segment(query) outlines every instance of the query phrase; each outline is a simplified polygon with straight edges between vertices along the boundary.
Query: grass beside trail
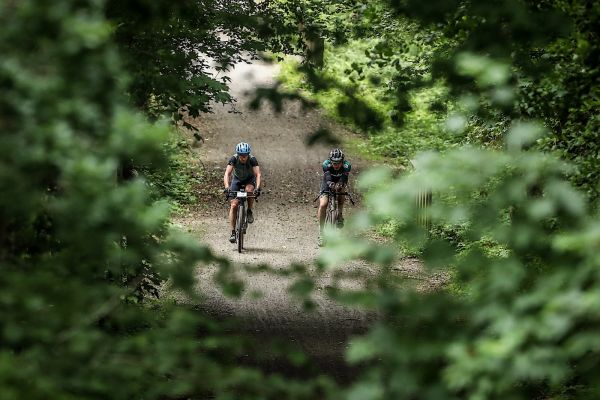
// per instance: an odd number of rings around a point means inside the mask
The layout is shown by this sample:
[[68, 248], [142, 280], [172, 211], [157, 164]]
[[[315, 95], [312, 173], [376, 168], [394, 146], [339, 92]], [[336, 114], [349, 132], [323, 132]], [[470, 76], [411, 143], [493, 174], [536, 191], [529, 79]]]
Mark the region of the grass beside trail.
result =
[[[325, 53], [326, 64], [318, 75], [335, 83], [325, 90], [314, 90], [303, 73], [298, 70], [299, 63], [296, 58], [287, 57], [282, 64], [279, 79], [291, 90], [297, 90], [303, 95], [315, 101], [328, 116], [360, 134], [360, 138], [343, 139], [345, 148], [366, 158], [402, 168], [409, 167], [411, 159], [420, 151], [430, 150], [441, 151], [460, 143], [461, 138], [456, 136], [447, 129], [445, 122], [450, 106], [442, 101], [445, 97], [445, 87], [439, 84], [414, 90], [407, 93], [408, 103], [403, 112], [399, 111], [393, 87], [397, 72], [395, 67], [371, 65], [359, 71], [355, 70], [357, 62], [368, 63], [365, 51], [373, 46], [372, 40], [350, 41], [347, 45], [337, 47], [327, 46]], [[341, 116], [338, 111], [339, 104], [347, 99], [346, 93], [351, 93], [383, 119], [383, 128], [379, 133], [367, 132]]]

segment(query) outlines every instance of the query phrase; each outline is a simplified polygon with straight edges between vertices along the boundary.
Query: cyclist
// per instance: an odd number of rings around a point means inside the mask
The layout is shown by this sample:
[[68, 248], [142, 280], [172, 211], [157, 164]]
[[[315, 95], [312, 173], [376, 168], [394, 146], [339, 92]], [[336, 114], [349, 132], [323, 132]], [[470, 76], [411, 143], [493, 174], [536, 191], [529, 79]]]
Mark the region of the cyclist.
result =
[[[321, 246], [322, 242], [321, 234], [323, 229], [328, 201], [331, 191], [343, 192], [348, 183], [349, 174], [351, 169], [351, 165], [349, 161], [345, 160], [344, 154], [340, 148], [335, 148], [330, 151], [329, 158], [322, 163], [323, 175], [323, 180], [321, 185], [319, 206], [317, 214], [320, 228], [318, 241]], [[343, 227], [343, 207], [345, 196], [339, 196], [338, 201], [339, 219], [338, 226]]]
[[[239, 142], [235, 148], [235, 153], [229, 160], [225, 171], [223, 183], [225, 188], [223, 192], [235, 192], [244, 187], [246, 192], [252, 192], [259, 197], [261, 190], [261, 171], [257, 159], [251, 155], [251, 148], [249, 144], [244, 142]], [[232, 231], [229, 241], [232, 243], [236, 243], [235, 227], [236, 215], [237, 217], [238, 200], [234, 198], [231, 201], [229, 216], [229, 220]], [[252, 209], [253, 207], [254, 199], [248, 198], [248, 202], [247, 219], [248, 223], [254, 223], [254, 218]]]

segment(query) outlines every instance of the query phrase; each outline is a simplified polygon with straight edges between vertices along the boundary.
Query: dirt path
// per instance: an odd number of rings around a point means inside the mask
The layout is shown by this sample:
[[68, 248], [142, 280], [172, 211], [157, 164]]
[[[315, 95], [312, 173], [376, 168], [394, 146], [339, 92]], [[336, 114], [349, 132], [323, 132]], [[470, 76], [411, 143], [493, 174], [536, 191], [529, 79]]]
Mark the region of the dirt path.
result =
[[[304, 138], [323, 124], [334, 131], [342, 129], [329, 124], [316, 111], [304, 112], [292, 105], [281, 114], [276, 114], [267, 107], [255, 112], [247, 110], [248, 97], [243, 93], [257, 86], [272, 85], [278, 67], [257, 62], [250, 65], [240, 64], [230, 74], [232, 91], [238, 102], [237, 107], [243, 114], [230, 113], [230, 107], [215, 106], [214, 114], [204, 116], [198, 123], [205, 141], [198, 150], [198, 155], [207, 170], [214, 174], [216, 182], [215, 192], [201, 194], [201, 202], [211, 204], [206, 209], [189, 214], [178, 222], [196, 234], [218, 254], [229, 258], [239, 265], [265, 263], [279, 269], [297, 263], [311, 265], [318, 254], [316, 209], [312, 203], [320, 183], [320, 166], [330, 150], [319, 146], [308, 148], [304, 145]], [[259, 336], [281, 336], [298, 343], [310, 354], [318, 358], [318, 362], [323, 368], [339, 371], [343, 352], [348, 336], [365, 330], [374, 317], [364, 312], [343, 307], [326, 298], [323, 288], [330, 283], [331, 275], [326, 275], [318, 282], [315, 297], [316, 309], [310, 313], [304, 312], [301, 305], [286, 292], [291, 280], [270, 274], [255, 274], [247, 276], [245, 295], [240, 299], [225, 298], [215, 287], [211, 278], [216, 268], [202, 265], [198, 269], [199, 290], [206, 295], [206, 302], [198, 307], [215, 315], [236, 317], [243, 320], [245, 328]], [[264, 183], [263, 195], [255, 208], [255, 223], [250, 226], [246, 239], [246, 252], [238, 254], [235, 246], [227, 242], [230, 232], [226, 218], [226, 205], [214, 193], [222, 188], [221, 180], [228, 157], [233, 154], [235, 145], [241, 141], [249, 142], [261, 166]], [[347, 158], [352, 162], [351, 187], [357, 176], [368, 164], [350, 153]], [[359, 268], [374, 274], [374, 267], [356, 263], [344, 267], [348, 269]], [[260, 291], [263, 297], [255, 299], [252, 294]], [[348, 207], [346, 212], [351, 213], [353, 208]]]

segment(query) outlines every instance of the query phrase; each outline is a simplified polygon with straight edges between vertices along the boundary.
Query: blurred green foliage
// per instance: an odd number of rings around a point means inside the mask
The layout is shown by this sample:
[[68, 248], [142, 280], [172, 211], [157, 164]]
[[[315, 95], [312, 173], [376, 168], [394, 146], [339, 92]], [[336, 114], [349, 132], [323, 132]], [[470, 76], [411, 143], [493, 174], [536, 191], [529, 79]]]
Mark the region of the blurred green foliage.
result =
[[[282, 79], [287, 85], [307, 91], [332, 115], [358, 130], [369, 134], [369, 150], [406, 165], [417, 152], [423, 150], [442, 150], [466, 143], [501, 148], [512, 120], [532, 118], [542, 120], [550, 134], [536, 144], [544, 151], [557, 152], [563, 159], [572, 161], [576, 168], [571, 176], [572, 182], [583, 189], [595, 204], [599, 198], [598, 155], [598, 97], [597, 88], [599, 57], [597, 26], [600, 13], [598, 6], [588, 1], [563, 2], [558, 0], [539, 2], [516, 0], [506, 0], [494, 5], [478, 3], [434, 1], [424, 4], [414, 1], [355, 1], [354, 5], [336, 8], [329, 20], [345, 18], [343, 42], [325, 27], [321, 32], [328, 40], [325, 56], [325, 65], [321, 70], [306, 72], [306, 68], [296, 68], [291, 60], [282, 71]], [[365, 113], [356, 106], [354, 112], [339, 113], [339, 106], [349, 97], [359, 99], [385, 121], [383, 129], [374, 124], [366, 125], [352, 119], [352, 115]]]
[[[348, 27], [345, 41], [339, 44], [333, 39], [325, 48], [325, 64], [322, 69], [308, 73], [305, 68], [299, 68], [295, 59], [289, 59], [283, 66], [280, 77], [287, 87], [302, 90], [309, 97], [314, 99], [333, 117], [346, 123], [357, 131], [367, 134], [369, 146], [365, 152], [384, 156], [391, 161], [407, 167], [417, 151], [424, 149], [442, 150], [457, 143], [462, 139], [446, 128], [444, 122], [449, 107], [454, 105], [447, 100], [447, 89], [443, 84], [433, 81], [430, 71], [434, 50], [452, 43], [436, 29], [425, 29], [407, 18], [394, 16], [384, 2], [357, 3], [347, 17], [355, 24]], [[361, 99], [363, 106], [355, 105], [350, 112], [340, 113], [340, 105], [346, 104], [349, 97]], [[365, 123], [355, 120], [355, 115], [365, 114], [364, 108], [369, 108], [376, 117]], [[318, 85], [323, 80], [328, 85]]]
[[[368, 145], [364, 152], [386, 157], [389, 162], [397, 163], [406, 167], [410, 165], [410, 160], [419, 150], [426, 149], [442, 150], [461, 141], [458, 137], [444, 128], [444, 115], [432, 110], [443, 92], [443, 87], [425, 88], [416, 91], [409, 96], [408, 105], [412, 109], [402, 114], [402, 122], [395, 118], [400, 114], [396, 111], [396, 98], [390, 92], [390, 88], [381, 84], [388, 79], [392, 79], [394, 68], [387, 66], [379, 67], [371, 66], [368, 73], [371, 79], [363, 77], [355, 78], [354, 74], [348, 74], [352, 69], [352, 64], [365, 57], [364, 50], [370, 47], [368, 43], [351, 42], [345, 47], [327, 47], [325, 53], [327, 59], [334, 58], [335, 62], [326, 65], [319, 73], [323, 79], [335, 80], [340, 85], [310, 93], [311, 84], [298, 69], [296, 60], [288, 59], [282, 66], [280, 77], [288, 88], [303, 91], [308, 98], [313, 99], [333, 118], [348, 125], [356, 131], [365, 133]], [[344, 104], [348, 91], [352, 92], [354, 96], [362, 99], [364, 105], [372, 110], [371, 114], [380, 121], [377, 125], [372, 125], [368, 119], [355, 122], [354, 112], [340, 113], [340, 104]], [[359, 107], [355, 105], [353, 111]]]
[[[319, 261], [324, 268], [338, 268], [353, 257], [383, 264], [377, 286], [352, 297], [381, 312], [381, 319], [366, 337], [356, 338], [346, 357], [365, 366], [364, 376], [347, 394], [351, 399], [444, 398], [514, 398], [597, 398], [598, 347], [593, 333], [598, 323], [598, 234], [600, 223], [597, 218], [598, 190], [598, 54], [597, 26], [600, 9], [594, 2], [533, 1], [509, 0], [494, 3], [403, 0], [360, 2], [350, 14], [343, 8], [339, 14], [351, 15], [347, 39], [342, 45], [331, 37], [323, 69], [314, 71], [288, 63], [281, 76], [288, 85], [305, 91], [338, 119], [345, 119], [335, 108], [347, 97], [358, 97], [373, 110], [388, 117], [384, 130], [349, 120], [349, 125], [369, 135], [370, 149], [407, 165], [412, 160], [413, 171], [400, 179], [387, 170], [370, 171], [361, 178], [367, 209], [353, 220], [346, 238], [331, 238]], [[403, 274], [389, 269], [388, 251], [360, 238], [375, 227], [390, 236], [401, 250], [421, 255], [429, 271], [445, 273], [451, 281], [442, 289], [402, 284]], [[435, 194], [432, 205], [423, 210], [416, 202], [425, 190]], [[416, 216], [425, 212], [434, 227], [430, 232], [417, 222]], [[421, 150], [442, 150], [441, 154], [432, 151], [416, 156]], [[414, 126], [424, 132], [415, 136]]]
[[167, 113], [180, 120], [184, 111], [192, 117], [211, 110], [211, 102], [226, 103], [234, 101], [229, 93], [228, 78], [224, 73], [236, 63], [257, 58], [259, 52], [267, 50], [284, 51], [291, 46], [281, 38], [288, 38], [290, 29], [277, 21], [278, 15], [272, 11], [269, 2], [235, 2], [223, 0], [183, 0], [172, 4], [163, 1], [137, 0], [107, 0], [106, 15], [113, 28], [114, 38], [128, 73], [127, 92], [132, 103], [152, 115]]
[[[600, 221], [593, 210], [598, 194], [598, 43], [596, 29], [600, 7], [593, 2], [503, 0], [495, 3], [452, 1], [369, 1], [281, 0], [266, 2], [186, 1], [180, 2], [56, 0], [51, 5], [27, 0], [0, 2], [0, 237], [0, 397], [8, 399], [151, 398], [286, 399], [468, 399], [598, 398], [600, 364], [597, 329], [600, 322]], [[303, 63], [302, 76], [287, 72], [289, 86], [311, 90], [324, 107], [369, 136], [375, 150], [405, 165], [412, 159], [413, 171], [399, 178], [386, 168], [363, 173], [360, 182], [366, 205], [340, 237], [327, 231], [329, 245], [321, 253], [315, 273], [337, 272], [354, 257], [381, 266], [362, 291], [349, 292], [333, 286], [327, 292], [344, 305], [372, 309], [380, 316], [368, 334], [353, 339], [346, 359], [362, 369], [361, 377], [342, 391], [326, 377], [293, 380], [239, 363], [242, 356], [261, 348], [200, 312], [153, 300], [164, 281], [195, 299], [193, 270], [199, 262], [219, 265], [216, 280], [226, 295], [238, 295], [244, 290], [230, 263], [193, 241], [169, 231], [169, 208], [163, 196], [186, 202], [189, 181], [177, 174], [184, 168], [180, 142], [161, 115], [210, 111], [210, 101], [228, 102], [227, 81], [210, 71], [209, 57], [219, 70], [263, 50], [306, 51], [307, 39], [323, 36], [328, 40], [324, 67]], [[419, 251], [429, 272], [448, 276], [445, 285], [419, 286], [392, 266], [400, 244]], [[292, 293], [308, 303], [314, 286], [308, 268], [293, 265], [286, 273], [299, 275]], [[370, 243], [362, 234], [378, 227], [392, 236], [395, 246]], [[432, 205], [423, 210], [414, 200], [425, 190], [435, 193]], [[120, 167], [133, 164], [140, 174], [118, 181]], [[432, 235], [414, 217], [426, 212], [436, 234]], [[277, 102], [299, 95], [263, 92]], [[415, 153], [422, 149], [445, 150], [440, 152]], [[292, 353], [293, 363], [304, 358]]]
[[[242, 290], [228, 261], [214, 256], [207, 247], [169, 231], [169, 206], [150, 191], [144, 172], [174, 176], [167, 168], [174, 145], [170, 123], [160, 120], [150, 124], [146, 117], [131, 109], [126, 95], [134, 93], [123, 61], [114, 34], [118, 27], [107, 15], [114, 5], [94, 0], [59, 0], [45, 4], [29, 0], [0, 2], [0, 150], [0, 399], [67, 399], [100, 398], [120, 399], [211, 398], [230, 399], [283, 398], [310, 399], [327, 396], [332, 386], [327, 379], [305, 382], [293, 381], [239, 363], [240, 357], [254, 351], [249, 339], [237, 336], [224, 326], [193, 310], [153, 301], [167, 278], [173, 288], [195, 299], [194, 270], [199, 263], [214, 263], [220, 267], [216, 282], [228, 293]], [[140, 174], [118, 181], [119, 167], [133, 160]], [[131, 19], [144, 19], [143, 11], [158, 4], [153, 2], [131, 9]], [[163, 11], [172, 7], [161, 2]]]
[[[430, 272], [442, 271], [451, 264], [453, 281], [460, 289], [419, 290], [395, 283], [401, 276], [383, 268], [379, 287], [367, 293], [373, 297], [382, 316], [375, 328], [365, 337], [357, 339], [347, 355], [352, 362], [365, 362], [369, 369], [352, 393], [361, 392], [367, 387], [375, 393], [372, 398], [540, 398], [557, 396], [568, 389], [572, 398], [594, 398], [597, 394], [599, 355], [594, 333], [600, 321], [598, 312], [598, 253], [600, 220], [590, 217], [585, 197], [566, 181], [567, 166], [553, 157], [517, 148], [510, 152], [466, 148], [447, 152], [443, 158], [430, 153], [419, 156], [419, 170], [400, 179], [392, 179], [389, 170], [372, 171], [361, 178], [361, 186], [366, 192], [366, 210], [354, 219], [348, 232], [357, 235], [390, 218], [399, 222], [394, 238], [401, 243], [412, 243], [423, 248], [422, 257]], [[415, 200], [424, 184], [443, 195], [426, 210], [435, 225], [461, 224], [463, 236], [472, 240], [467, 248], [456, 248], [452, 237], [431, 239], [413, 216], [421, 211]], [[323, 256], [322, 262], [333, 267], [341, 261], [328, 254], [341, 254], [373, 260], [372, 249], [349, 240], [336, 240]], [[512, 129], [511, 135], [528, 135], [535, 127]], [[485, 246], [490, 239], [504, 250], [491, 252]]]

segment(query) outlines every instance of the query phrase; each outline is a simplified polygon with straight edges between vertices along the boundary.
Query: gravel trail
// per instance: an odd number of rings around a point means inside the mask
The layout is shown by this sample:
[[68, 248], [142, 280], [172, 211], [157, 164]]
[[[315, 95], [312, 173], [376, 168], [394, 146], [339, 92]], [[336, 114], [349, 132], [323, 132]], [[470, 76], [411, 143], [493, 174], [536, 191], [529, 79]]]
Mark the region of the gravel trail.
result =
[[[266, 263], [276, 268], [284, 268], [295, 262], [310, 266], [320, 250], [317, 244], [318, 225], [313, 200], [318, 190], [321, 177], [320, 165], [327, 156], [329, 149], [322, 146], [305, 147], [305, 137], [322, 125], [338, 133], [342, 128], [329, 122], [316, 111], [302, 111], [298, 105], [289, 105], [280, 115], [267, 106], [257, 111], [248, 110], [247, 105], [250, 99], [246, 92], [256, 87], [273, 85], [278, 66], [259, 62], [249, 64], [239, 64], [230, 73], [232, 94], [239, 100], [236, 107], [242, 113], [231, 113], [231, 107], [215, 105], [213, 114], [204, 115], [196, 122], [205, 140], [197, 150], [204, 167], [215, 177], [215, 192], [200, 194], [200, 201], [208, 206], [182, 217], [178, 222], [210, 246], [216, 254], [230, 258], [237, 265]], [[261, 338], [278, 337], [298, 344], [324, 369], [339, 376], [344, 376], [343, 354], [349, 336], [365, 331], [374, 319], [373, 315], [362, 311], [341, 306], [326, 297], [324, 288], [331, 283], [331, 275], [326, 274], [318, 282], [313, 300], [317, 306], [312, 312], [305, 312], [301, 304], [288, 294], [289, 278], [263, 273], [249, 275], [245, 273], [246, 289], [241, 299], [233, 299], [223, 296], [213, 283], [214, 266], [198, 266], [199, 289], [205, 296], [205, 303], [195, 306], [207, 312], [222, 317], [234, 317], [243, 321], [243, 329]], [[235, 145], [241, 141], [249, 142], [260, 165], [263, 176], [263, 194], [255, 208], [255, 222], [249, 228], [246, 238], [246, 251], [239, 255], [236, 247], [228, 242], [230, 232], [226, 216], [226, 204], [214, 193], [222, 188], [221, 182], [228, 157], [233, 154]], [[352, 154], [346, 154], [352, 164], [351, 185], [368, 163]], [[374, 274], [374, 266], [354, 263], [344, 267], [348, 270], [355, 269]], [[401, 268], [412, 270], [420, 268], [414, 261], [405, 261]], [[350, 214], [356, 209], [347, 204], [345, 213]], [[351, 287], [360, 283], [348, 281], [344, 283]], [[257, 292], [263, 293], [259, 299], [252, 295]]]

